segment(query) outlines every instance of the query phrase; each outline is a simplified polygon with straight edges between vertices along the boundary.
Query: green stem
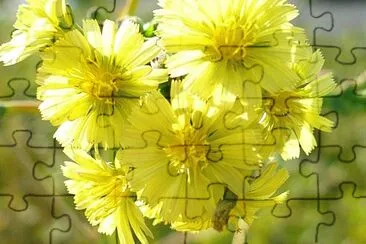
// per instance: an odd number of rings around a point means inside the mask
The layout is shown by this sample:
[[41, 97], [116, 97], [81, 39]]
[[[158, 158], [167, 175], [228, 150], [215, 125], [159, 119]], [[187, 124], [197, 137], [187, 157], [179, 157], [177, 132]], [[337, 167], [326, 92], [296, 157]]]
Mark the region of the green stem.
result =
[[11, 108], [30, 108], [28, 109], [37, 108], [40, 104], [40, 102], [38, 101], [19, 100], [18, 100], [15, 100], [11, 101], [4, 101], [0, 102], [0, 107]]
[[127, 1], [120, 14], [117, 19], [119, 21], [123, 20], [125, 17], [129, 16], [133, 16], [135, 13], [139, 3], [139, 0], [127, 0]]

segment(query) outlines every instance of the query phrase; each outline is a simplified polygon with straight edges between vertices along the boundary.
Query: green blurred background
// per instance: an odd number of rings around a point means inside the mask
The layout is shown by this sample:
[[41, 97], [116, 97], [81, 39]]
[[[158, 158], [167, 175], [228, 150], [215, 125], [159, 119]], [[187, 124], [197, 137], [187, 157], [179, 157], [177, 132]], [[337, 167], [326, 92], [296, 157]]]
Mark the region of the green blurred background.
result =
[[[366, 1], [346, 1], [294, 0], [301, 13], [294, 23], [305, 28], [312, 44], [322, 49], [326, 62], [325, 69], [334, 72], [335, 79], [340, 85], [332, 95], [324, 99], [324, 114], [329, 118], [338, 122], [334, 132], [330, 134], [315, 132], [321, 146], [309, 156], [289, 162], [280, 163], [290, 171], [290, 178], [283, 189], [290, 189], [289, 199], [286, 204], [261, 211], [258, 218], [251, 227], [248, 236], [248, 243], [343, 243], [366, 243], [366, 133], [365, 129], [366, 115], [366, 19]], [[47, 121], [42, 121], [36, 106], [34, 79], [39, 58], [33, 57], [14, 66], [0, 68], [0, 243], [116, 243], [115, 236], [108, 237], [98, 234], [95, 228], [90, 226], [81, 211], [74, 210], [72, 197], [68, 195], [64, 186], [60, 166], [66, 158], [59, 147], [55, 147], [52, 137], [55, 130]], [[114, 0], [100, 0], [84, 1], [70, 0], [77, 22], [96, 11], [98, 19], [109, 18], [114, 20], [124, 4], [123, 0], [116, 0], [116, 7], [111, 14], [104, 10], [113, 10]], [[7, 42], [10, 37], [17, 7], [23, 1], [15, 0], [0, 0], [0, 43]], [[217, 233], [214, 229], [196, 234], [187, 234], [187, 243], [231, 243], [233, 234], [229, 232]], [[184, 243], [184, 234], [171, 231], [167, 226], [159, 225], [151, 227], [155, 236], [154, 243]], [[152, 19], [151, 11], [157, 7], [155, 0], [141, 0], [137, 13], [145, 22]], [[324, 30], [332, 27], [333, 22], [333, 29], [329, 32]]]

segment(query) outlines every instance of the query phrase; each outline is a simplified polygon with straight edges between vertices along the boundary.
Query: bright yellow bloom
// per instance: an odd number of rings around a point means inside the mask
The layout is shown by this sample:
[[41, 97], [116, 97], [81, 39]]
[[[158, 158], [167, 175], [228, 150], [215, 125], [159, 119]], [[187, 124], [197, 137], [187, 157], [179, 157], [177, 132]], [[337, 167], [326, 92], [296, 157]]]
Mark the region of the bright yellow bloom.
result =
[[293, 60], [298, 60], [309, 47], [306, 42], [303, 30], [292, 25], [288, 22], [292, 20], [299, 14], [294, 5], [286, 4], [284, 0], [160, 0], [159, 4], [163, 9], [156, 10], [155, 14], [159, 24], [157, 33], [162, 39], [162, 43], [169, 53], [174, 54], [167, 58], [167, 66], [170, 74], [174, 77], [187, 75], [184, 80], [184, 88], [188, 88], [194, 93], [206, 98], [210, 96], [217, 85], [223, 86], [226, 92], [240, 96], [244, 95], [243, 83], [250, 82], [259, 84], [268, 91], [277, 91], [281, 89], [291, 90], [294, 86], [293, 82], [296, 78], [296, 74], [290, 69], [288, 64]]
[[4, 65], [12, 65], [21, 61], [42, 49], [53, 44], [55, 40], [63, 36], [65, 31], [70, 30], [73, 26], [73, 20], [71, 12], [64, 0], [27, 0], [27, 4], [20, 5], [17, 14], [17, 19], [14, 25], [15, 31], [13, 32], [11, 41], [0, 46], [0, 61], [4, 63]]
[[250, 226], [255, 218], [256, 212], [262, 208], [272, 206], [283, 203], [287, 199], [288, 192], [282, 193], [276, 196], [273, 196], [288, 178], [288, 172], [284, 168], [277, 170], [277, 163], [269, 163], [261, 172], [258, 178], [251, 180], [246, 179], [244, 187], [244, 194], [238, 198], [235, 207], [230, 211], [228, 225], [228, 229], [232, 231], [236, 231], [236, 227], [238, 224], [239, 219], [243, 219]]
[[291, 159], [299, 157], [301, 147], [307, 155], [315, 148], [317, 144], [313, 134], [313, 129], [316, 128], [326, 132], [330, 132], [334, 123], [320, 115], [323, 99], [323, 97], [328, 95], [336, 86], [331, 73], [327, 73], [319, 75], [324, 63], [324, 59], [319, 51], [310, 54], [310, 58], [297, 62], [292, 65], [292, 69], [299, 75], [295, 83], [297, 88], [292, 91], [283, 90], [273, 93], [268, 92], [264, 95], [269, 99], [264, 99], [264, 115], [262, 119], [262, 124], [267, 128], [269, 135], [273, 138], [277, 148], [280, 152], [283, 159]]
[[[230, 116], [229, 110], [223, 109], [210, 100], [206, 102], [186, 92], [181, 91], [180, 83], [173, 81], [171, 92], [171, 104], [161, 95], [157, 92], [151, 93], [144, 97], [141, 109], [135, 112], [129, 119], [131, 126], [126, 128], [123, 146], [117, 155], [120, 160], [134, 168], [131, 183], [131, 188], [138, 192], [138, 197], [156, 211], [156, 215], [166, 222], [191, 222], [197, 220], [202, 222], [202, 228], [208, 228], [206, 217], [209, 221], [214, 213], [218, 201], [223, 197], [225, 186], [236, 194], [241, 195], [244, 178], [252, 173], [253, 169], [258, 169], [262, 161], [259, 149], [256, 144], [261, 144], [262, 130], [250, 127], [251, 125], [234, 126], [235, 116]], [[179, 223], [173, 224], [178, 227]]]
[[159, 54], [160, 49], [156, 44], [156, 39], [151, 39], [145, 42], [136, 24], [126, 20], [117, 31], [115, 23], [109, 20], [105, 21], [102, 33], [96, 20], [86, 20], [83, 24], [84, 35], [76, 29], [65, 34], [65, 38], [60, 40], [52, 47], [46, 50], [42, 55], [43, 65], [39, 70], [38, 81], [41, 85], [38, 89], [37, 97], [44, 102], [39, 106], [44, 120], [50, 120], [53, 125], [60, 126], [56, 132], [55, 137], [63, 146], [71, 145], [75, 148], [90, 149], [93, 144], [100, 144], [105, 148], [114, 148], [119, 147], [122, 139], [122, 130], [126, 119], [134, 105], [138, 103], [140, 96], [149, 91], [156, 90], [159, 84], [167, 79], [167, 72], [163, 69], [153, 69], [148, 63]]
[[82, 150], [74, 150], [66, 149], [65, 152], [74, 162], [66, 162], [62, 169], [64, 176], [71, 179], [64, 181], [69, 192], [74, 195], [75, 205], [78, 210], [86, 209], [85, 214], [89, 221], [94, 226], [99, 224], [98, 231], [105, 234], [110, 235], [117, 229], [119, 239], [121, 244], [127, 244], [134, 243], [133, 232], [137, 236], [141, 243], [148, 243], [146, 236], [153, 237], [151, 232], [145, 224], [142, 214], [135, 203], [136, 195], [129, 190], [127, 177], [128, 169], [123, 167], [117, 159], [114, 164], [104, 161], [99, 158], [95, 159]]

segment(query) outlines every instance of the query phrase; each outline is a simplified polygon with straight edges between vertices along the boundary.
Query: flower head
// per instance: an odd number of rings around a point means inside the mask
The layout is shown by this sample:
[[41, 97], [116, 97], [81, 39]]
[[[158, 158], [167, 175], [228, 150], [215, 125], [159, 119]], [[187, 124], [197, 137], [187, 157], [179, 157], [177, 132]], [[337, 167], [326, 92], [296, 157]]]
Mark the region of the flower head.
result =
[[223, 197], [225, 186], [239, 196], [242, 192], [243, 179], [259, 167], [262, 161], [261, 155], [257, 144], [261, 144], [261, 129], [252, 128], [249, 124], [245, 126], [232, 126], [236, 116], [231, 116], [228, 110], [224, 110], [212, 101], [204, 101], [195, 96], [183, 91], [179, 82], [173, 82], [171, 92], [171, 104], [161, 95], [155, 91], [145, 96], [140, 110], [136, 111], [129, 119], [132, 126], [126, 128], [123, 148], [116, 154], [119, 159], [133, 168], [131, 184], [132, 189], [138, 192], [138, 197], [157, 212], [157, 216], [167, 222], [183, 222], [201, 219], [201, 226], [207, 228], [207, 218], [210, 220], [214, 213], [218, 200]]
[[55, 40], [63, 36], [65, 31], [70, 30], [73, 25], [73, 20], [71, 12], [64, 0], [27, 0], [28, 4], [24, 4], [19, 7], [17, 14], [17, 19], [14, 25], [16, 30], [13, 32], [11, 41], [0, 46], [0, 60], [6, 65], [13, 65], [23, 60], [33, 54], [54, 43]]
[[129, 190], [127, 177], [128, 169], [121, 166], [120, 162], [117, 159], [114, 164], [99, 159], [95, 159], [85, 152], [81, 150], [74, 150], [66, 149], [65, 152], [74, 162], [65, 162], [65, 166], [61, 166], [65, 177], [70, 178], [65, 183], [69, 192], [74, 195], [76, 209], [86, 209], [85, 214], [92, 225], [99, 225], [98, 231], [110, 235], [117, 229], [119, 239], [121, 243], [134, 243], [133, 232], [142, 243], [148, 243], [145, 235], [152, 237], [152, 234], [145, 224], [142, 214], [135, 203], [135, 194]]
[[288, 22], [297, 16], [297, 10], [293, 5], [287, 4], [285, 0], [236, 0], [232, 1], [224, 0], [160, 0], [159, 3], [162, 8], [154, 12], [159, 23], [157, 33], [162, 39], [162, 44], [172, 56], [168, 57], [167, 66], [172, 77], [186, 76], [184, 80], [184, 87], [205, 98], [209, 97], [218, 84], [224, 87], [224, 94], [234, 94], [239, 97], [243, 95], [243, 84], [247, 82], [257, 83], [267, 90], [274, 91], [284, 88], [289, 89], [294, 87], [292, 82], [297, 76], [288, 66], [291, 60], [302, 58], [302, 50], [309, 49], [302, 29], [295, 27]]
[[267, 92], [265, 96], [263, 107], [264, 115], [261, 122], [272, 136], [276, 145], [276, 149], [280, 151], [282, 158], [286, 160], [299, 157], [301, 147], [307, 155], [314, 149], [317, 144], [313, 134], [313, 129], [315, 128], [329, 133], [334, 123], [320, 115], [323, 99], [323, 97], [333, 91], [336, 86], [331, 73], [327, 73], [319, 74], [324, 64], [324, 60], [319, 50], [317, 51], [304, 60], [296, 62], [292, 65], [292, 69], [297, 73], [296, 88], [291, 91], [281, 90], [277, 92]]
[[101, 143], [104, 148], [119, 147], [122, 136], [122, 129], [126, 119], [133, 106], [138, 102], [140, 96], [146, 92], [157, 89], [159, 84], [167, 79], [167, 72], [162, 69], [153, 69], [148, 63], [159, 54], [160, 48], [156, 46], [156, 39], [151, 39], [145, 42], [143, 37], [138, 31], [138, 26], [126, 20], [117, 31], [114, 21], [105, 21], [102, 33], [96, 20], [85, 20], [83, 26], [84, 35], [76, 29], [65, 34], [65, 38], [60, 40], [52, 47], [46, 50], [42, 56], [44, 65], [39, 69], [38, 80], [40, 86], [37, 93], [38, 98], [43, 101], [40, 107], [43, 118], [51, 121], [52, 125], [61, 125], [54, 136], [63, 145], [71, 145], [75, 148], [90, 149], [92, 145]]

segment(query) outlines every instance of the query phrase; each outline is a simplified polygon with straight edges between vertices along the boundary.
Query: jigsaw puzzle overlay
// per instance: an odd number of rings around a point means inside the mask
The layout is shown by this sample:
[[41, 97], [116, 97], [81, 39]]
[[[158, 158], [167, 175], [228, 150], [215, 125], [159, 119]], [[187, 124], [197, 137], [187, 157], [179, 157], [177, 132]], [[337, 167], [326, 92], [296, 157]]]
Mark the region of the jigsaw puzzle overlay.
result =
[[[282, 189], [289, 189], [290, 193], [285, 203], [263, 211], [251, 227], [246, 242], [250, 244], [265, 243], [366, 243], [364, 231], [366, 227], [366, 161], [366, 131], [363, 126], [366, 119], [366, 24], [363, 17], [366, 12], [366, 1], [291, 0], [299, 8], [300, 16], [293, 22], [299, 26], [304, 27], [313, 47], [322, 51], [326, 62], [324, 68], [333, 72], [338, 86], [333, 93], [325, 97], [322, 114], [327, 118], [335, 122], [332, 134], [316, 130], [315, 135], [318, 146], [309, 156], [303, 154], [299, 159], [281, 163], [290, 171], [290, 177]], [[87, 221], [82, 211], [74, 210], [73, 196], [67, 193], [60, 165], [67, 159], [61, 147], [53, 138], [55, 130], [48, 121], [42, 121], [37, 107], [40, 103], [36, 100], [35, 73], [40, 59], [31, 58], [12, 67], [0, 67], [0, 241], [6, 243], [117, 243], [116, 236], [107, 237], [100, 234]], [[220, 233], [207, 230], [200, 234], [184, 234], [170, 231], [168, 227], [161, 225], [153, 226], [148, 224], [155, 236], [154, 243], [231, 243], [233, 232]], [[81, 19], [87, 12], [90, 17], [98, 19], [116, 18], [119, 6], [123, 6], [124, 0], [106, 1], [70, 1], [77, 19]], [[7, 41], [11, 33], [17, 4], [13, 1], [2, 1], [0, 7], [10, 14], [0, 25], [1, 30], [0, 43]], [[142, 1], [137, 15], [146, 16], [155, 6], [150, 0]], [[222, 145], [215, 151], [211, 148], [207, 149], [212, 159], [223, 157], [221, 150], [227, 150], [233, 145]], [[149, 132], [151, 143], [160, 144], [162, 131]], [[197, 200], [204, 199], [208, 196], [182, 197], [186, 200]], [[141, 135], [142, 148], [147, 141], [147, 135]], [[226, 129], [238, 129], [227, 124], [223, 119]], [[200, 219], [196, 211], [190, 218]], [[148, 113], [157, 113], [153, 107]], [[269, 98], [272, 109], [276, 106]], [[284, 101], [287, 107], [291, 99]], [[181, 196], [169, 196], [168, 199]], [[275, 131], [272, 138], [276, 138]]]

